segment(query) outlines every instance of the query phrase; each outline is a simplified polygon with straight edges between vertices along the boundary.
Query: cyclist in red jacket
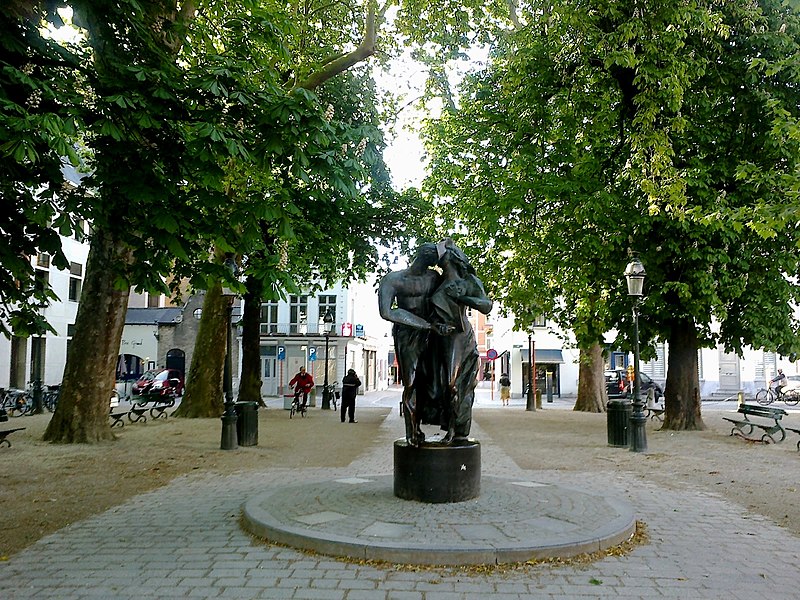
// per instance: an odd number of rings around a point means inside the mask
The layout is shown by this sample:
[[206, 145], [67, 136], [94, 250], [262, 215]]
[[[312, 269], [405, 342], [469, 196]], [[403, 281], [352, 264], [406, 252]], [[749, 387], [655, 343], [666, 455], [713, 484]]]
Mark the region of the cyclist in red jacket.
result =
[[296, 398], [301, 392], [303, 395], [302, 407], [305, 408], [307, 404], [308, 393], [314, 386], [314, 380], [310, 373], [307, 373], [305, 367], [300, 367], [299, 372], [289, 381], [289, 387], [294, 386], [294, 393]]

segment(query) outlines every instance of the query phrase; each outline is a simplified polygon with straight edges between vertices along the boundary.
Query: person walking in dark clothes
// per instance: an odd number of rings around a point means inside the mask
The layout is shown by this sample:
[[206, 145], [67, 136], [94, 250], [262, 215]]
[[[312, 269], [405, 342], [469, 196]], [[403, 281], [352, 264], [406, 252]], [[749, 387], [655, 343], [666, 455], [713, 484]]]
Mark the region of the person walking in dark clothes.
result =
[[355, 401], [358, 389], [362, 383], [353, 369], [349, 369], [342, 381], [341, 412], [341, 423], [345, 422], [346, 412], [350, 423], [357, 423], [354, 417], [355, 409]]

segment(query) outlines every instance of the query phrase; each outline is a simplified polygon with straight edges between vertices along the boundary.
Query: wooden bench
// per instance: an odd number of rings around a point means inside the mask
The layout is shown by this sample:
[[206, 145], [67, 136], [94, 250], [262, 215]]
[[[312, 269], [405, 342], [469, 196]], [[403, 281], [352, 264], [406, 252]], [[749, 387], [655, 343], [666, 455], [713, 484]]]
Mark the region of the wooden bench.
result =
[[[174, 405], [174, 399], [170, 400], [164, 400], [140, 401], [133, 405], [127, 414], [130, 422], [146, 422], [147, 418], [146, 413], [149, 412], [151, 419], [167, 418], [168, 414], [166, 410]], [[155, 403], [151, 406], [149, 406], [150, 403]]]
[[4, 430], [0, 430], [0, 446], [5, 443], [9, 447], [11, 447], [11, 442], [6, 438], [12, 433], [22, 430], [27, 429], [24, 427], [15, 428]]
[[131, 406], [131, 407], [127, 414], [128, 418], [131, 423], [140, 422], [138, 421], [146, 422], [147, 420], [146, 414], [149, 409], [145, 406]]
[[110, 427], [112, 428], [116, 426], [123, 427], [124, 425], [124, 418], [128, 413], [128, 411], [116, 412], [111, 411], [109, 417], [113, 420]]
[[[788, 413], [783, 409], [757, 405], [741, 404], [737, 412], [744, 417], [739, 419], [723, 417], [723, 419], [733, 424], [730, 435], [735, 435], [750, 441], [766, 443], [773, 443], [782, 442], [786, 437], [786, 432], [780, 421]], [[748, 417], [756, 417], [773, 421], [770, 423], [761, 423], [752, 420]], [[764, 432], [760, 438], [750, 436], [757, 428]], [[780, 439], [775, 439], [774, 435], [780, 432]]]
[[645, 406], [645, 413], [648, 418], [652, 420], [657, 420], [663, 422], [663, 415], [665, 411], [665, 407], [660, 407], [656, 405]]
[[[785, 429], [794, 433], [796, 433], [800, 435], [800, 429], [796, 428], [786, 427]], [[797, 443], [797, 450], [800, 451], [800, 439]]]
[[174, 402], [168, 403], [157, 404], [153, 406], [149, 409], [150, 414], [153, 419], [167, 418], [168, 414], [166, 410], [174, 405]]

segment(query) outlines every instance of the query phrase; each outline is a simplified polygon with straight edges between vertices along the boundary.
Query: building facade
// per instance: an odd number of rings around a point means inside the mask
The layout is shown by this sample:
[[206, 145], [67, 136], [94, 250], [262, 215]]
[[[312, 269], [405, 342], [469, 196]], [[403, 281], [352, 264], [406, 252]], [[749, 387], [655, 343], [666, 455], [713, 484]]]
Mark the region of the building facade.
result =
[[314, 293], [289, 295], [286, 300], [261, 303], [261, 355], [262, 395], [267, 397], [290, 394], [288, 383], [302, 365], [315, 378], [317, 396], [321, 393], [326, 378], [331, 389], [340, 389], [341, 381], [348, 369], [354, 369], [363, 383], [359, 393], [387, 389], [389, 374], [389, 345], [388, 328], [379, 317], [374, 286], [357, 282], [345, 287], [340, 284]]
[[[494, 334], [500, 369], [508, 373], [512, 382], [512, 397], [523, 397], [527, 390], [530, 368], [534, 368], [536, 389], [541, 390], [544, 399], [548, 394], [573, 396], [577, 394], [579, 353], [569, 332], [564, 332], [545, 319], [540, 319], [530, 332], [521, 332], [513, 330], [513, 317], [493, 316]], [[788, 375], [800, 375], [800, 361], [793, 362], [774, 353], [758, 349], [746, 348], [741, 357], [727, 352], [721, 347], [699, 349], [698, 354], [699, 392], [701, 399], [718, 399], [733, 398], [742, 390], [748, 397], [767, 384], [780, 367]], [[668, 344], [661, 342], [655, 345], [656, 359], [641, 362], [641, 371], [664, 387], [670, 353]], [[633, 361], [632, 351], [607, 344], [606, 369], [626, 369]], [[533, 349], [534, 363], [529, 361]], [[612, 331], [607, 338], [617, 337]]]
[[31, 257], [36, 273], [37, 280], [49, 284], [58, 298], [42, 311], [44, 316], [55, 332], [28, 338], [13, 336], [10, 340], [0, 335], [0, 387], [23, 389], [37, 376], [45, 384], [55, 384], [60, 383], [66, 362], [67, 351], [74, 331], [74, 326], [84, 278], [89, 247], [84, 237], [88, 231], [85, 223], [80, 223], [78, 233], [72, 237], [62, 237], [63, 251], [70, 264], [69, 269], [61, 270], [52, 265], [50, 256], [44, 253]]

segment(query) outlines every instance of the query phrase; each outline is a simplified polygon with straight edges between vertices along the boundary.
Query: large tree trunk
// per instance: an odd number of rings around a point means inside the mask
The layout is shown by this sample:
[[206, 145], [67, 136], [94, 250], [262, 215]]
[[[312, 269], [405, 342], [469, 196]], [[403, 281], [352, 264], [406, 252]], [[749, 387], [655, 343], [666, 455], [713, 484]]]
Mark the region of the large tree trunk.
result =
[[683, 320], [673, 324], [669, 339], [669, 355], [665, 397], [665, 416], [662, 429], [679, 430], [702, 430], [706, 428], [701, 418], [698, 367], [698, 344], [695, 325], [690, 321]]
[[93, 443], [114, 438], [109, 425], [109, 404], [115, 380], [115, 374], [128, 303], [129, 289], [117, 287], [115, 274], [120, 264], [129, 264], [132, 259], [131, 252], [108, 231], [95, 230], [87, 263], [86, 274], [75, 324], [76, 330], [70, 345], [57, 408], [44, 434], [44, 440], [63, 443]]
[[252, 277], [248, 277], [246, 281], [247, 290], [244, 297], [244, 309], [242, 321], [243, 328], [242, 333], [242, 362], [238, 401], [243, 402], [256, 402], [263, 406], [266, 406], [261, 397], [262, 380], [261, 375], [260, 338], [261, 283]]
[[573, 410], [578, 411], [602, 413], [606, 411], [607, 396], [604, 373], [604, 367], [603, 350], [600, 344], [596, 343], [590, 349], [580, 349], [579, 368], [579, 381], [577, 399]]
[[193, 353], [184, 396], [173, 416], [194, 418], [220, 417], [224, 408], [224, 400], [222, 387], [227, 338], [227, 319], [228, 299], [222, 295], [222, 285], [218, 281], [206, 293], [202, 311], [202, 315]]

